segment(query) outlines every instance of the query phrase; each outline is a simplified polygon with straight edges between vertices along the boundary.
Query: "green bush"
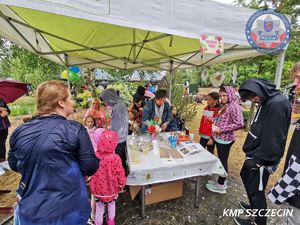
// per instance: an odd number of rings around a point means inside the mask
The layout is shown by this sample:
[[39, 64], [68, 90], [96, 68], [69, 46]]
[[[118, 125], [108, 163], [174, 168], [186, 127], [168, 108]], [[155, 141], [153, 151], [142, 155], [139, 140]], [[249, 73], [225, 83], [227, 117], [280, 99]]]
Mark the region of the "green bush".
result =
[[36, 106], [35, 100], [34, 97], [28, 96], [27, 96], [19, 99], [13, 103], [9, 104], [9, 109], [10, 107], [11, 112], [10, 116], [16, 116], [33, 114], [35, 112]]
[[82, 93], [77, 95], [76, 98], [76, 102], [79, 106], [83, 108], [88, 108], [89, 106], [90, 101], [89, 103], [89, 101], [92, 97], [92, 93], [89, 91], [85, 91]]
[[244, 125], [247, 129], [247, 127], [248, 123], [247, 125], [250, 115], [250, 111], [243, 111]]
[[192, 96], [183, 96], [183, 87], [181, 86], [176, 86], [172, 88], [172, 97], [171, 99], [172, 105], [176, 106], [178, 114], [182, 118], [186, 121], [189, 121], [195, 117], [197, 113], [197, 104]]

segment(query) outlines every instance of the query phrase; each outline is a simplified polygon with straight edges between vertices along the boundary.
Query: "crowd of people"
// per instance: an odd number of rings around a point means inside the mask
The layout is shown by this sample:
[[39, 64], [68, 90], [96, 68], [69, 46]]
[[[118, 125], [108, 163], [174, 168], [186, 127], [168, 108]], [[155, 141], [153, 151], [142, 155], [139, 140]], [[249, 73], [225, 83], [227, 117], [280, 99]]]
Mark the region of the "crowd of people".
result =
[[[115, 224], [116, 201], [120, 192], [126, 189], [126, 177], [129, 172], [126, 163], [126, 140], [128, 135], [146, 133], [150, 121], [160, 117], [159, 125], [162, 132], [185, 130], [185, 124], [178, 114], [176, 106], [170, 103], [165, 89], [155, 90], [154, 96], [149, 96], [145, 87], [139, 86], [133, 97], [132, 105], [127, 106], [122, 102], [119, 91], [109, 88], [105, 89], [92, 103], [83, 118], [83, 124], [66, 118], [73, 113], [73, 102], [68, 88], [62, 81], [48, 81], [39, 85], [36, 97], [37, 115], [17, 128], [10, 137], [10, 148], [8, 159], [11, 169], [21, 174], [21, 182], [17, 191], [18, 203], [15, 209], [15, 225], [53, 224], [103, 224], [103, 218], [106, 211], [106, 224], [111, 225]], [[289, 128], [291, 121], [292, 105], [288, 99], [278, 91], [272, 82], [262, 79], [250, 79], [240, 86], [238, 96], [233, 86], [221, 86], [218, 92], [212, 92], [207, 95], [207, 104], [200, 119], [199, 133], [201, 145], [213, 154], [216, 146], [217, 154], [226, 172], [228, 172], [228, 161], [230, 150], [236, 139], [235, 131], [244, 127], [244, 120], [239, 100], [250, 101], [258, 105], [256, 114], [253, 118], [249, 131], [242, 149], [245, 153], [245, 161], [240, 174], [250, 203], [238, 202], [242, 209], [267, 210], [265, 190], [270, 174], [274, 173], [284, 153]], [[300, 219], [300, 160], [299, 141], [300, 121], [298, 121], [290, 144], [282, 177], [267, 196], [274, 203], [285, 203], [287, 207], [294, 207], [294, 216], [285, 219], [286, 224], [296, 224]], [[7, 117], [10, 111], [4, 101], [0, 98], [0, 121], [1, 161], [6, 160], [5, 141], [7, 137], [7, 130], [10, 125]], [[209, 191], [223, 194], [227, 192], [226, 177], [221, 176], [216, 180], [208, 181], [205, 186]], [[237, 224], [252, 224], [265, 225], [268, 218], [262, 214], [252, 219], [234, 218]], [[300, 89], [300, 62], [294, 66], [291, 73], [296, 89]], [[90, 197], [86, 186], [88, 182]]]

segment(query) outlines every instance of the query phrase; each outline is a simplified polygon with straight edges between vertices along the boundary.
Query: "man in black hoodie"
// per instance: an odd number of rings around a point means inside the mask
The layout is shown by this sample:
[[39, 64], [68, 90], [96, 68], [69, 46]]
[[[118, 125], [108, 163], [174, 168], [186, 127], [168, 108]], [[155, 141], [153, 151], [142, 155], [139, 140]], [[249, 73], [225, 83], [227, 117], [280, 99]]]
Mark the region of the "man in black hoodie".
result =
[[267, 221], [267, 217], [263, 216], [267, 213], [266, 209], [267, 207], [265, 195], [265, 188], [268, 182], [269, 176], [271, 174], [275, 171], [284, 153], [288, 132], [291, 120], [291, 105], [287, 98], [281, 94], [274, 84], [269, 81], [262, 79], [250, 79], [243, 83], [240, 88], [239, 91], [242, 101], [250, 100], [251, 101], [258, 104], [257, 112], [252, 121], [249, 132], [244, 143], [243, 150], [246, 154], [246, 158], [240, 174], [248, 196], [250, 205], [240, 201], [240, 206], [245, 210], [259, 210], [256, 214], [254, 218], [255, 223], [250, 219], [235, 218], [235, 222], [240, 225], [250, 225], [252, 224], [265, 225]]

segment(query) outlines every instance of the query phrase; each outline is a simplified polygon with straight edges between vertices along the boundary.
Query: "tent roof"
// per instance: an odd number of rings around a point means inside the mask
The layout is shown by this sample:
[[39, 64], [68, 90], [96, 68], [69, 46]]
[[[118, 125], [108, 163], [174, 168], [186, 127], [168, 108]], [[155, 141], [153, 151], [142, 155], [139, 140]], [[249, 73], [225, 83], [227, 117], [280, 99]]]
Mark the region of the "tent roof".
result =
[[[133, 0], [105, 0], [101, 1], [65, 0], [25, 0], [21, 1], [15, 0], [0, 0], [0, 35], [32, 51], [58, 63], [68, 65], [77, 65], [87, 67], [139, 70], [167, 70], [185, 67], [192, 67], [224, 62], [256, 56], [260, 54], [249, 46], [244, 33], [246, 23], [249, 17], [253, 14], [254, 10], [223, 4], [208, 0], [167, 0], [163, 1]], [[200, 34], [222, 35], [224, 42], [225, 54], [221, 56], [216, 56], [212, 54], [205, 54], [202, 60], [199, 51], [199, 38]]]

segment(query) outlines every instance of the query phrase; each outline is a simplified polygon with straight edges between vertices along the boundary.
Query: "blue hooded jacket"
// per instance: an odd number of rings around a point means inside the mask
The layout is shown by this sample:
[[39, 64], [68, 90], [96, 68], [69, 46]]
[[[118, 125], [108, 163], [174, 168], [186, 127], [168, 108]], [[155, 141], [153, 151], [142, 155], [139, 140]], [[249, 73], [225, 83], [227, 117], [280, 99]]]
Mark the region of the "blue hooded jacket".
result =
[[[68, 224], [85, 225], [90, 215], [90, 208], [89, 201], [84, 179], [84, 175], [92, 175], [98, 170], [99, 162], [95, 155], [92, 144], [85, 128], [79, 122], [68, 120], [62, 116], [54, 115], [37, 117], [30, 121], [25, 123], [17, 128], [13, 133], [10, 140], [10, 150], [8, 160], [10, 167], [15, 171], [20, 172], [22, 176], [27, 172], [32, 171], [31, 178], [26, 185], [26, 189], [19, 203], [19, 214], [20, 224], [25, 225], [35, 225], [39, 224], [50, 225], [64, 225]], [[45, 129], [49, 129], [52, 123], [58, 123], [48, 136], [45, 142], [30, 154], [38, 138]], [[36, 157], [32, 163], [28, 163], [30, 157]]]
[[[142, 122], [141, 130], [143, 133], [147, 132], [148, 127], [146, 124], [146, 122], [154, 119], [155, 117], [155, 98], [150, 100], [146, 103], [146, 104], [144, 108]], [[164, 102], [164, 109], [163, 113], [162, 118], [161, 117], [162, 122], [161, 124], [167, 123], [169, 124], [172, 118], [171, 108], [168, 102]]]

